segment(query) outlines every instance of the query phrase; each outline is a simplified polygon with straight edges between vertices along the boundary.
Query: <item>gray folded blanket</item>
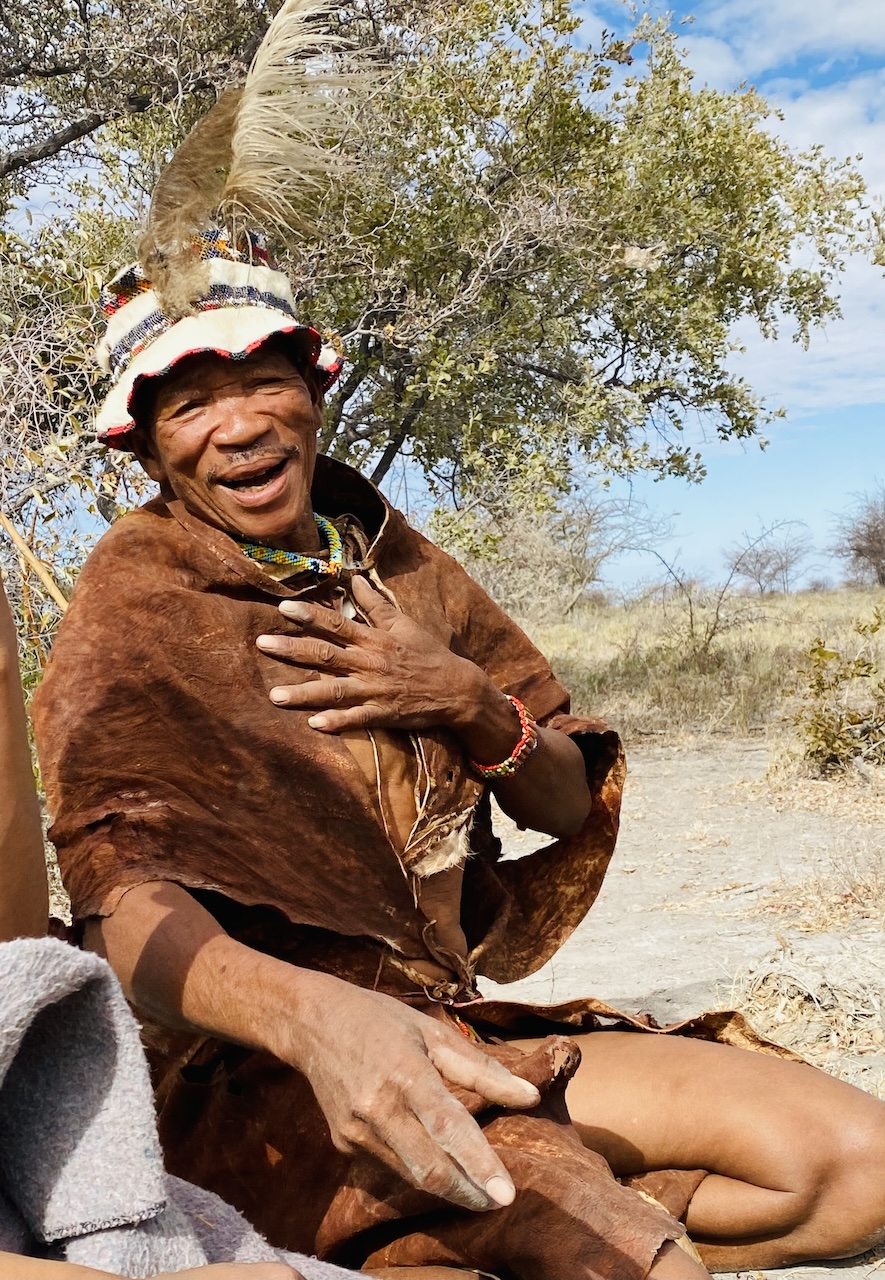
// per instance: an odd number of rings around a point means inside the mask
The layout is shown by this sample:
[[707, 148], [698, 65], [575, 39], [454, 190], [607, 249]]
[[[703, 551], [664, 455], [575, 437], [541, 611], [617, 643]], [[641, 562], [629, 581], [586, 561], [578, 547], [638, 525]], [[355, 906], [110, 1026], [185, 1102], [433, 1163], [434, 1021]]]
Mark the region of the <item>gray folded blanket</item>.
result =
[[157, 1135], [150, 1083], [136, 1024], [112, 971], [101, 958], [51, 938], [18, 940], [0, 945], [0, 1250], [62, 1259], [127, 1277], [142, 1278], [219, 1262], [286, 1261], [308, 1280], [354, 1280], [354, 1274], [318, 1260], [273, 1249], [236, 1211], [214, 1195], [165, 1174]]

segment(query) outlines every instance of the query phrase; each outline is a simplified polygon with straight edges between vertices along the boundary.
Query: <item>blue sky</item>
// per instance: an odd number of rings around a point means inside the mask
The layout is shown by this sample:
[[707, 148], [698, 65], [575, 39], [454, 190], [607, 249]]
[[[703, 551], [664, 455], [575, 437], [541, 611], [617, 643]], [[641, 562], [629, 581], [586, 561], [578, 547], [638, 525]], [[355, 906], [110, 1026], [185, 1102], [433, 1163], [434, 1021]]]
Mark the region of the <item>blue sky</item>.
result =
[[[806, 521], [816, 542], [815, 570], [838, 579], [840, 567], [826, 556], [834, 515], [885, 474], [885, 277], [882, 270], [860, 259], [852, 261], [841, 287], [843, 317], [815, 335], [807, 352], [785, 338], [772, 344], [747, 331], [741, 335], [748, 349], [734, 364], [772, 406], [784, 406], [788, 416], [768, 429], [769, 449], [713, 443], [707, 450], [708, 478], [698, 487], [675, 481], [635, 480], [632, 491], [660, 513], [673, 513], [674, 536], [663, 550], [692, 572], [713, 576], [722, 571], [721, 548], [766, 524], [785, 519]], [[697, 0], [692, 5], [681, 0], [671, 7], [675, 24], [692, 15], [695, 21], [679, 28], [698, 82], [728, 90], [750, 81], [785, 115], [773, 128], [800, 149], [819, 143], [838, 158], [861, 153], [860, 167], [872, 193], [885, 198], [885, 0]], [[660, 572], [652, 561], [631, 556], [608, 575], [620, 585]], [[615, 25], [618, 8], [605, 2], [587, 6], [589, 18]]]

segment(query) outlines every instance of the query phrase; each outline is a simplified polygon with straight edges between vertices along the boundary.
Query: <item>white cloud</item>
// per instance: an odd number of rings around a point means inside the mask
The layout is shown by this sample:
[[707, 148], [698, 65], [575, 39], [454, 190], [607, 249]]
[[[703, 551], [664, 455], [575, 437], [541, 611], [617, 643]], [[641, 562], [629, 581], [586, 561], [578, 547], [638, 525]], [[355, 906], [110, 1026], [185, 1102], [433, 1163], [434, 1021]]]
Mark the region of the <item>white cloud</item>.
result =
[[881, 271], [858, 258], [849, 263], [844, 282], [842, 303], [844, 318], [830, 323], [825, 331], [814, 333], [808, 351], [784, 337], [774, 343], [763, 340], [754, 329], [740, 330], [736, 336], [744, 340], [746, 352], [734, 358], [733, 365], [773, 407], [784, 405], [792, 416], [859, 405], [885, 404], [885, 283]]
[[708, 35], [694, 33], [693, 28], [689, 27], [685, 30], [691, 34], [680, 35], [679, 45], [687, 52], [689, 65], [692, 69], [698, 82], [729, 92], [747, 78], [747, 72], [736, 51], [723, 39]]
[[734, 49], [748, 74], [753, 75], [780, 67], [786, 68], [799, 59], [806, 57], [822, 58], [822, 70], [834, 59], [873, 57], [885, 54], [885, 7], [880, 0], [810, 0], [715, 0], [711, 3], [697, 5], [698, 28], [724, 40]]
[[885, 70], [807, 93], [788, 102], [777, 102], [785, 116], [777, 131], [794, 145], [803, 149], [820, 143], [829, 154], [838, 158], [855, 157], [871, 196], [885, 197]]

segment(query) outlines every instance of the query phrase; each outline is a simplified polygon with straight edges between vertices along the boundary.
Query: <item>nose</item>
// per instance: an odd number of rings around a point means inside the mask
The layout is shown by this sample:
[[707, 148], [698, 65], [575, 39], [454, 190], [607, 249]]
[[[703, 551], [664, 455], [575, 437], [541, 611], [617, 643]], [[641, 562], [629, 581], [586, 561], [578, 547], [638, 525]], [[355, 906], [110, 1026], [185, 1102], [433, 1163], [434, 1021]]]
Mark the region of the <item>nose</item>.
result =
[[241, 450], [250, 448], [262, 440], [268, 433], [270, 429], [266, 419], [250, 401], [250, 397], [239, 395], [220, 397], [213, 406], [215, 420], [212, 432], [212, 442], [218, 448], [226, 450]]

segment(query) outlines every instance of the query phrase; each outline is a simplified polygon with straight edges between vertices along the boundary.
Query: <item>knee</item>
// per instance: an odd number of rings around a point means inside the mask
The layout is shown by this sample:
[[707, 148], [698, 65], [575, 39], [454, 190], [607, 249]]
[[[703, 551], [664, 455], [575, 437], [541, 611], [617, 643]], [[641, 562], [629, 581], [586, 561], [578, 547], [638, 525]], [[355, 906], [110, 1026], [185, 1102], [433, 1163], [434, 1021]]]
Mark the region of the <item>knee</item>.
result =
[[820, 1241], [820, 1256], [834, 1258], [852, 1256], [878, 1244], [885, 1238], [885, 1103], [876, 1103], [875, 1107], [864, 1107], [858, 1116], [843, 1119], [842, 1123], [822, 1126], [821, 1144], [803, 1179], [799, 1193], [806, 1221]]
[[872, 1106], [865, 1107], [857, 1114], [831, 1126], [827, 1167], [828, 1181], [840, 1184], [850, 1183], [855, 1194], [859, 1183], [868, 1186], [872, 1194], [885, 1188], [885, 1103], [871, 1098]]

